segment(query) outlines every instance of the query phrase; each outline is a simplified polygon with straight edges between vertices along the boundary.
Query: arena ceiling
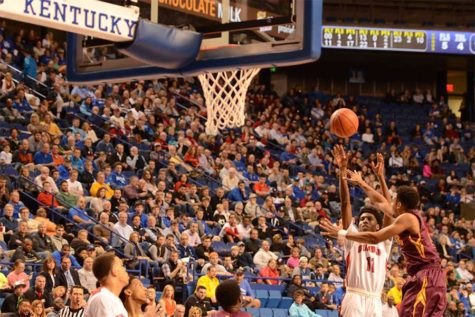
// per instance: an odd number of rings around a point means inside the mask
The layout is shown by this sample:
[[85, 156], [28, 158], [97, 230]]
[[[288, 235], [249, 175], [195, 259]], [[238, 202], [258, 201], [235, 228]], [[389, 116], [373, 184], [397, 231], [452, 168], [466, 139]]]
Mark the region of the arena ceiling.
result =
[[332, 20], [339, 22], [367, 24], [395, 24], [431, 27], [437, 27], [441, 26], [455, 28], [475, 28], [475, 0], [397, 0], [324, 0], [324, 17], [328, 22]]

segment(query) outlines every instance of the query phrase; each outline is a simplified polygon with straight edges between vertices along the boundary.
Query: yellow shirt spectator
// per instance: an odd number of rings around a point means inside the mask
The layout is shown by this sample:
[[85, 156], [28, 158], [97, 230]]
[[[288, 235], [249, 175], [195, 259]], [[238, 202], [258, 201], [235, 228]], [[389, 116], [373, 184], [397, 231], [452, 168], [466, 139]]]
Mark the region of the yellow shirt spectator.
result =
[[394, 305], [397, 305], [401, 303], [402, 299], [402, 288], [405, 282], [405, 280], [401, 278], [399, 279], [398, 279], [395, 286], [388, 291], [387, 296], [392, 296], [394, 300]]
[[96, 180], [91, 186], [90, 191], [89, 189], [90, 195], [91, 196], [96, 197], [98, 192], [100, 188], [104, 188], [106, 189], [105, 198], [107, 199], [111, 199], [114, 193], [114, 190], [106, 183], [98, 183]]
[[209, 266], [208, 271], [207, 269], [206, 275], [200, 277], [197, 282], [197, 287], [200, 286], [204, 286], [206, 289], [206, 296], [210, 298], [213, 303], [216, 303], [216, 299], [215, 295], [216, 289], [220, 283], [217, 277], [216, 276], [217, 272], [215, 267], [211, 266]]

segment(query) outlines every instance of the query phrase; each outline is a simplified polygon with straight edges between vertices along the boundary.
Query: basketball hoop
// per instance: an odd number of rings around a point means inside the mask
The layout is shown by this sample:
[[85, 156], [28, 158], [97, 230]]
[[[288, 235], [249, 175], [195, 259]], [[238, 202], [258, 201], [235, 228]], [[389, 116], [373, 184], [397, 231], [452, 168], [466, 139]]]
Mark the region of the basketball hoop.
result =
[[242, 69], [230, 71], [226, 71], [215, 73], [204, 73], [197, 76], [201, 83], [206, 103], [207, 111], [206, 133], [210, 135], [217, 135], [218, 131], [227, 128], [233, 128], [243, 126], [245, 122], [245, 102], [247, 91], [254, 77], [259, 73], [260, 69]]

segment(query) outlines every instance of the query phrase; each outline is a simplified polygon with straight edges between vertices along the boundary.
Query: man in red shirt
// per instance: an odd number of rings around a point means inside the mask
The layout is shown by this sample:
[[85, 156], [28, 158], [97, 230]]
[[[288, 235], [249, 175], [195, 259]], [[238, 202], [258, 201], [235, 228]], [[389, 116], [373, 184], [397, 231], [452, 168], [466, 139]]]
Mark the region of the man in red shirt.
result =
[[52, 187], [49, 181], [46, 181], [42, 183], [43, 187], [43, 191], [38, 194], [37, 200], [43, 205], [47, 207], [51, 207], [56, 208], [60, 207], [53, 193], [52, 192]]

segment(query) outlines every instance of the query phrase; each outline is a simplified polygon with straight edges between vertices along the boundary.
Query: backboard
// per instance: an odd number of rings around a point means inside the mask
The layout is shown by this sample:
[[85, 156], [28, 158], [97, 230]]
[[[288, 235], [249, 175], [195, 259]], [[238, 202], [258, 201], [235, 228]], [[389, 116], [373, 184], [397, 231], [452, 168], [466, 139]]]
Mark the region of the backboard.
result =
[[[68, 34], [68, 81], [73, 82], [118, 82], [127, 80], [197, 75], [204, 72], [216, 72], [228, 69], [259, 68], [297, 64], [315, 61], [320, 56], [321, 32], [322, 0], [140, 0], [132, 5], [139, 6], [141, 17], [157, 23], [199, 32], [204, 36], [196, 61], [182, 69], [165, 69], [148, 65], [121, 54], [115, 48], [114, 43], [94, 38], [89, 38], [73, 33]], [[124, 0], [102, 0], [117, 5], [124, 5]]]

